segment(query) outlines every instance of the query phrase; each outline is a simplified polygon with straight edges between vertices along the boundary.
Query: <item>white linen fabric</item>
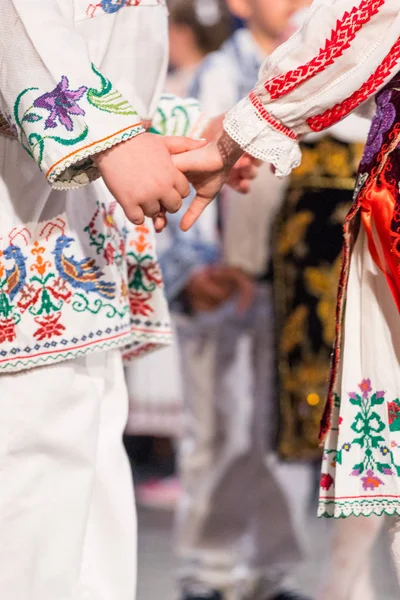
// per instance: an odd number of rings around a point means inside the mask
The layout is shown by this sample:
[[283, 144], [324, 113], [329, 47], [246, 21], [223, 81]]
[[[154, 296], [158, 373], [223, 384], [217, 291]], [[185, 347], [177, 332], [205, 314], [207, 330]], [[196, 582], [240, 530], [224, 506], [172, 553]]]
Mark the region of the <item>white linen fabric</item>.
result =
[[134, 227], [129, 223], [101, 180], [85, 185], [100, 177], [90, 155], [143, 132], [142, 119], [153, 121], [153, 129], [162, 134], [198, 135], [203, 127], [198, 103], [160, 95], [166, 74], [168, 51], [167, 10], [163, 1], [151, 0], [91, 3], [87, 0], [44, 0], [39, 7], [26, 0], [0, 0], [0, 190], [1, 212], [0, 235], [0, 372], [16, 371], [114, 347], [124, 348], [127, 359], [145, 350], [171, 343], [171, 330], [161, 277], [155, 253], [153, 226], [148, 220], [143, 227]]
[[135, 594], [136, 576], [136, 522], [130, 466], [122, 442], [122, 434], [127, 417], [128, 401], [120, 352], [116, 350], [84, 356], [69, 361], [16, 374], [3, 374], [0, 379], [0, 596], [9, 600], [52, 600], [56, 598], [68, 600], [109, 599], [132, 600]]
[[[288, 175], [293, 168], [299, 165], [301, 158], [298, 138], [316, 129], [325, 129], [344, 118], [353, 110], [357, 109], [388, 82], [400, 68], [399, 58], [400, 14], [398, 0], [315, 0], [301, 29], [266, 59], [260, 71], [259, 80], [254, 89], [254, 96], [243, 99], [230, 111], [225, 121], [225, 130], [247, 152], [258, 158], [274, 165], [278, 176]], [[317, 122], [310, 119], [320, 117]]]

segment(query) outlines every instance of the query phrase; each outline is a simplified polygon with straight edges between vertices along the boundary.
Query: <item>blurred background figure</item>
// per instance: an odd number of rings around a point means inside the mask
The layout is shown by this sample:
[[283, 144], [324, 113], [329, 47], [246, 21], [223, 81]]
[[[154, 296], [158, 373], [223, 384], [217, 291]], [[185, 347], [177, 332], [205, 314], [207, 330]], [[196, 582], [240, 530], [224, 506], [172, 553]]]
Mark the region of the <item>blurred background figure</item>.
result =
[[181, 96], [187, 93], [197, 67], [208, 54], [217, 50], [229, 36], [233, 28], [233, 21], [224, 0], [199, 0], [195, 2], [191, 0], [167, 0], [170, 13], [170, 24], [169, 28], [170, 42], [170, 74], [167, 84], [167, 91], [176, 95]]
[[[181, 564], [179, 575], [182, 597], [186, 599], [232, 600], [252, 598], [283, 600], [304, 598], [295, 591], [290, 575], [301, 558], [301, 549], [282, 490], [265, 459], [272, 448], [276, 422], [274, 380], [274, 346], [271, 277], [269, 268], [270, 229], [283, 196], [285, 184], [276, 180], [267, 165], [252, 186], [251, 193], [242, 198], [225, 193], [206, 212], [189, 238], [181, 234], [173, 216], [170, 220], [171, 248], [161, 256], [168, 297], [178, 316], [176, 321], [181, 358], [185, 412], [185, 426], [180, 446], [180, 471], [183, 494], [178, 511], [176, 538]], [[297, 6], [296, 0], [232, 0], [227, 3], [230, 10], [247, 24], [224, 43], [219, 51], [209, 54], [197, 69], [187, 93], [198, 98], [208, 117], [220, 116], [253, 88], [262, 61], [282, 40]], [[220, 2], [180, 0], [187, 7], [191, 4], [199, 22], [220, 15]], [[308, 493], [308, 485], [300, 478], [296, 483], [297, 502]], [[175, 286], [170, 264], [179, 264], [180, 287]], [[295, 485], [296, 472], [292, 469], [291, 476]], [[190, 266], [184, 256], [194, 258]]]

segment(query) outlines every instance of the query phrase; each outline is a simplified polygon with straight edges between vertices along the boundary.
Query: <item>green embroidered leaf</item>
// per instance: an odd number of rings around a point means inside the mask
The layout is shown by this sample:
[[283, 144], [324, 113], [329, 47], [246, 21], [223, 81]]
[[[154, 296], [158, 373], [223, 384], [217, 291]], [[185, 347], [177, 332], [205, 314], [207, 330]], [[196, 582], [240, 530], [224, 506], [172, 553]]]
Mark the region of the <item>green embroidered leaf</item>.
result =
[[29, 135], [28, 141], [31, 147], [32, 151], [32, 156], [34, 157], [35, 150], [39, 147], [39, 153], [37, 159], [36, 159], [40, 168], [43, 159], [44, 151], [44, 141], [41, 135], [39, 134], [33, 133]]
[[362, 447], [364, 447], [364, 437], [360, 437], [352, 440], [353, 445], [354, 444], [358, 444]]
[[342, 463], [342, 450], [339, 450], [336, 455], [336, 460], [337, 464], [341, 465]]
[[98, 109], [104, 112], [126, 116], [133, 115], [131, 116], [137, 115], [137, 113], [126, 99], [122, 95], [118, 90], [114, 90], [110, 81], [99, 72], [93, 64], [92, 66], [92, 70], [100, 79], [101, 89], [90, 88], [87, 93], [87, 99], [89, 103]]
[[351, 404], [357, 406], [361, 407], [362, 405], [362, 401], [360, 396], [358, 394], [356, 398], [350, 397], [349, 399]]
[[32, 91], [38, 91], [39, 88], [33, 87], [24, 89], [19, 95], [18, 95], [14, 105], [14, 118], [17, 124], [20, 128], [22, 128], [22, 124], [19, 115], [19, 110], [22, 98], [29, 92]]
[[361, 413], [357, 413], [357, 414], [354, 421], [351, 426], [351, 429], [357, 433], [360, 433], [364, 431], [365, 423], [364, 417], [363, 417]]
[[385, 400], [384, 396], [378, 398], [376, 393], [374, 393], [371, 398], [371, 404], [372, 406], [381, 405], [385, 402]]
[[359, 463], [353, 466], [353, 470], [352, 474], [357, 475], [361, 475], [364, 471], [364, 465], [363, 463]]
[[396, 418], [389, 426], [389, 428], [391, 432], [396, 432], [400, 431], [400, 418]]
[[370, 415], [368, 421], [368, 423], [370, 430], [374, 431], [379, 433], [379, 432], [383, 431], [386, 427], [378, 413], [374, 411]]
[[396, 473], [399, 478], [400, 476], [400, 466], [395, 465]]
[[28, 113], [23, 117], [22, 122], [27, 122], [32, 123], [37, 122], [43, 119], [43, 117], [35, 113]]
[[381, 463], [377, 462], [376, 465], [379, 472], [383, 474], [391, 474], [392, 472], [391, 465], [387, 463]]
[[381, 443], [384, 442], [385, 442], [385, 438], [381, 436], [371, 436], [370, 438], [372, 447], [375, 448], [379, 448]]

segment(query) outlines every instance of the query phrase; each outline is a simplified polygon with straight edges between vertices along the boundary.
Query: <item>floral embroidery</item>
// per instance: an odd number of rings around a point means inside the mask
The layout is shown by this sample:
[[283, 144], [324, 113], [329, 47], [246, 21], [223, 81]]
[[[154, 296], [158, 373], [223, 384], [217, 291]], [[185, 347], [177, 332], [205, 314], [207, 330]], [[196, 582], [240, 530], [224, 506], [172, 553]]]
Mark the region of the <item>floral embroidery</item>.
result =
[[[36, 99], [33, 104], [35, 108], [40, 108], [49, 110], [50, 114], [46, 120], [45, 125], [45, 129], [57, 127], [57, 120], [69, 131], [73, 131], [73, 122], [70, 115], [78, 115], [83, 116], [87, 113], [78, 105], [78, 101], [82, 99], [88, 88], [83, 86], [76, 90], [69, 90], [69, 81], [66, 76], [62, 76], [61, 81], [52, 92], [49, 92]], [[24, 116], [23, 120], [30, 122], [40, 121], [42, 117], [33, 113], [29, 113]]]
[[14, 319], [0, 319], [0, 344], [6, 342], [12, 342], [15, 340], [16, 336], [15, 324]]
[[381, 485], [383, 485], [383, 481], [374, 475], [373, 471], [372, 470], [368, 470], [365, 477], [362, 477], [363, 486], [364, 490], [371, 490], [373, 491]]
[[334, 479], [331, 475], [327, 473], [323, 473], [321, 476], [320, 481], [320, 488], [328, 492], [334, 483]]
[[398, 399], [388, 403], [389, 426], [390, 431], [400, 431], [400, 400]]
[[[360, 393], [351, 391], [348, 395], [350, 403], [358, 409], [350, 427], [356, 434], [352, 441], [342, 445], [340, 449], [325, 450], [323, 454], [327, 457], [333, 454], [337, 465], [343, 465], [343, 450], [351, 454], [353, 450], [358, 453], [354, 446], [359, 446], [361, 453], [361, 461], [352, 466], [350, 475], [354, 477], [361, 477], [364, 490], [371, 491], [386, 483], [377, 476], [376, 472], [386, 476], [400, 475], [400, 465], [396, 464], [392, 449], [398, 446], [392, 443], [390, 449], [383, 434], [387, 427], [381, 416], [375, 408], [385, 403], [385, 392], [381, 391], [373, 392], [370, 379], [363, 379], [359, 385]], [[388, 402], [389, 420], [389, 426], [391, 430], [394, 422], [400, 431], [400, 401]]]
[[[81, 250], [67, 224], [66, 216], [62, 215], [31, 230], [28, 226], [13, 230], [9, 235], [9, 245], [0, 252], [0, 368], [22, 368], [34, 357], [60, 356], [62, 351], [75, 352], [74, 348], [90, 348], [99, 343], [122, 345], [130, 343], [134, 334], [131, 350], [135, 354], [148, 344], [169, 341], [170, 335], [167, 307], [163, 293], [161, 273], [154, 257], [149, 227], [144, 226], [127, 229], [122, 215], [116, 216], [117, 203], [106, 205], [98, 204], [89, 223], [84, 229], [87, 244], [93, 248], [92, 256], [79, 256]], [[157, 320], [151, 320], [161, 299], [162, 312], [157, 314]], [[37, 342], [31, 346], [22, 341], [27, 336]], [[92, 321], [98, 314], [101, 320]], [[79, 315], [84, 316], [84, 321], [79, 319]]]
[[369, 164], [375, 156], [382, 148], [384, 135], [386, 134], [393, 125], [396, 117], [396, 111], [394, 105], [391, 103], [392, 91], [388, 90], [378, 96], [376, 103], [377, 107], [376, 113], [373, 120], [366, 144], [363, 157], [361, 161], [361, 165]]
[[41, 318], [37, 317], [33, 320], [40, 326], [34, 334], [34, 337], [40, 340], [51, 338], [54, 336], [60, 336], [65, 331], [66, 327], [59, 322], [61, 317], [61, 313], [57, 313], [54, 315], [48, 315]]
[[98, 109], [104, 112], [127, 116], [132, 115], [138, 115], [129, 103], [118, 90], [114, 89], [110, 81], [101, 74], [93, 64], [92, 66], [93, 72], [99, 77], [101, 85], [100, 89], [89, 88], [87, 95], [87, 99], [89, 103]]
[[[14, 119], [23, 147], [36, 161], [40, 168], [43, 161], [46, 143], [50, 141], [63, 146], [74, 146], [84, 141], [89, 136], [89, 129], [87, 125], [77, 120], [87, 114], [84, 105], [91, 106], [101, 111], [124, 116], [137, 114], [134, 110], [118, 91], [114, 89], [109, 81], [92, 65], [93, 73], [100, 79], [100, 89], [90, 88], [84, 85], [75, 90], [69, 88], [69, 78], [63, 74], [59, 83], [52, 91], [42, 94], [34, 100], [32, 105], [22, 113], [21, 106], [25, 96], [38, 91], [37, 87], [30, 87], [23, 90], [18, 96], [14, 105]], [[59, 135], [51, 135], [48, 131], [57, 129], [62, 128]], [[68, 134], [74, 134], [71, 138]]]

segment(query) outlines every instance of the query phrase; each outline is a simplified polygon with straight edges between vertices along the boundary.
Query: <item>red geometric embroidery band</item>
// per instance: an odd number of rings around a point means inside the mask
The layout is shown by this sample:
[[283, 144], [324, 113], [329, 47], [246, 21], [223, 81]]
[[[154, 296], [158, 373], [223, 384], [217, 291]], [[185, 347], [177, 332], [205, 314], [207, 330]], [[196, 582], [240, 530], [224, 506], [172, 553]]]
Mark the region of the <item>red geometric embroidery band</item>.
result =
[[307, 63], [286, 73], [273, 78], [265, 83], [265, 89], [270, 95], [272, 101], [288, 93], [301, 84], [302, 84], [322, 71], [342, 55], [345, 50], [349, 48], [359, 30], [375, 15], [379, 12], [380, 7], [384, 4], [385, 0], [362, 0], [359, 7], [355, 7], [349, 12], [345, 12], [341, 20], [338, 20], [336, 27], [332, 32], [330, 38], [326, 40], [325, 48], [321, 48], [317, 56]]
[[400, 37], [398, 39], [387, 56], [376, 70], [361, 87], [348, 98], [342, 102], [327, 110], [323, 113], [310, 118], [307, 121], [308, 126], [315, 132], [321, 131], [333, 125], [341, 120], [365, 101], [376, 92], [381, 85], [383, 85], [400, 60]]
[[248, 95], [250, 100], [257, 111], [264, 120], [276, 130], [282, 133], [293, 140], [297, 140], [298, 136], [289, 128], [280, 123], [280, 122], [270, 115], [254, 92], [252, 92]]

